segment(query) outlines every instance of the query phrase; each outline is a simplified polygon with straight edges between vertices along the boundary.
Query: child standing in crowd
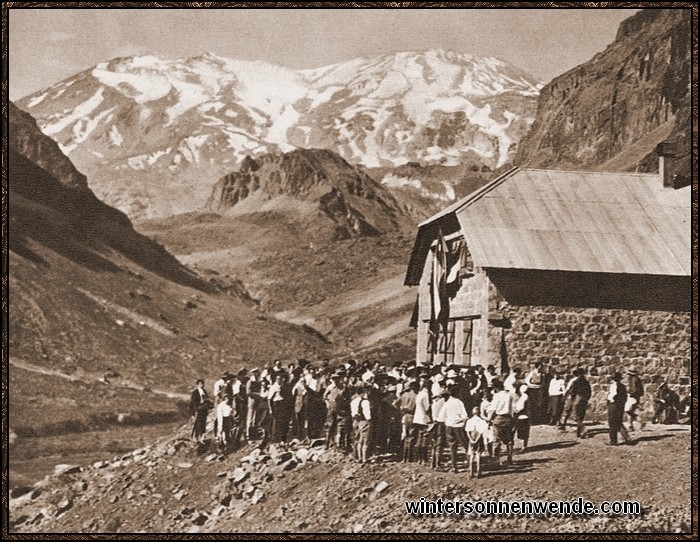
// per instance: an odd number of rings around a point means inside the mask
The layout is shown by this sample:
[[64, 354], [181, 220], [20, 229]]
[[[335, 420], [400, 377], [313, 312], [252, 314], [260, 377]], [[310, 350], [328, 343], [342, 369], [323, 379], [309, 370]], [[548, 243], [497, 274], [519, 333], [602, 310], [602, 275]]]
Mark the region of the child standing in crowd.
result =
[[530, 433], [530, 401], [528, 393], [529, 388], [526, 384], [520, 385], [519, 395], [517, 398], [515, 405], [515, 423], [516, 435], [522, 442], [522, 447], [521, 451], [525, 451], [527, 449]]
[[468, 452], [470, 477], [479, 477], [481, 473], [481, 458], [486, 446], [486, 435], [489, 430], [488, 422], [479, 416], [480, 411], [480, 407], [474, 407], [472, 411], [472, 415], [466, 423], [465, 428], [466, 434], [469, 441], [469, 450]]

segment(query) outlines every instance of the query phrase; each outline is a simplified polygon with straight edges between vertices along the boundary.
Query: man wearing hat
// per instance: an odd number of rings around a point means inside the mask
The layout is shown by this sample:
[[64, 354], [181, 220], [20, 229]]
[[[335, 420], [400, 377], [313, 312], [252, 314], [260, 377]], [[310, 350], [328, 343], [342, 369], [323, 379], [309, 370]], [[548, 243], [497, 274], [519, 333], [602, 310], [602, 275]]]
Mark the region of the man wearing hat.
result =
[[605, 444], [614, 446], [618, 444], [617, 436], [618, 432], [623, 436], [625, 443], [629, 443], [629, 436], [626, 429], [623, 424], [623, 420], [624, 410], [628, 395], [626, 387], [622, 382], [622, 376], [620, 372], [614, 372], [612, 376], [612, 380], [607, 397], [608, 409], [609, 441]]
[[[630, 431], [635, 431], [634, 422], [637, 418], [637, 410], [644, 393], [644, 386], [633, 365], [626, 370], [627, 378], [628, 399], [625, 408], [625, 412], [629, 415], [630, 421]], [[640, 429], [644, 426], [642, 423]]]
[[437, 372], [432, 378], [431, 394], [433, 398], [440, 396], [444, 390], [443, 384], [445, 380], [443, 375]]
[[221, 399], [222, 393], [227, 381], [232, 377], [231, 372], [225, 371], [221, 376], [214, 384], [214, 395], [217, 399]]
[[351, 405], [352, 397], [352, 393], [346, 382], [346, 372], [340, 371], [334, 375], [334, 381], [339, 393], [336, 395], [333, 406], [336, 420], [336, 431], [337, 433], [336, 444], [339, 449], [344, 452], [350, 451], [352, 446], [352, 441], [351, 437], [353, 425]]

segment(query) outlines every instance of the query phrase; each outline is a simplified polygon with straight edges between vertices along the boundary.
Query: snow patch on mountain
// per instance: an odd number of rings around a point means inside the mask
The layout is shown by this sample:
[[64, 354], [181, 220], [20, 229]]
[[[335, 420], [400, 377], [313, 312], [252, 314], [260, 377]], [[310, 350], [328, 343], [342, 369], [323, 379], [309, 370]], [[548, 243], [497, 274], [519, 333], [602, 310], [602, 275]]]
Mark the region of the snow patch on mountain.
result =
[[171, 82], [177, 93], [177, 100], [175, 104], [167, 109], [168, 121], [165, 126], [170, 126], [176, 118], [185, 112], [195, 107], [208, 101], [212, 97], [205, 92], [206, 89], [200, 85], [174, 79]]
[[444, 181], [442, 183], [445, 189], [445, 194], [440, 194], [429, 189], [423, 184], [422, 180], [414, 178], [409, 178], [392, 174], [387, 174], [381, 179], [381, 184], [389, 188], [410, 188], [418, 191], [422, 197], [440, 201], [447, 203], [456, 200], [454, 189], [450, 184]]
[[147, 166], [151, 166], [157, 162], [162, 157], [168, 155], [171, 150], [170, 148], [166, 149], [157, 150], [153, 152], [130, 157], [127, 160], [129, 167], [134, 170], [141, 170], [146, 169]]
[[73, 123], [81, 120], [92, 112], [102, 103], [104, 88], [100, 87], [89, 99], [75, 107], [71, 112], [65, 115], [57, 115], [54, 122], [50, 122], [51, 116], [48, 123], [42, 123], [40, 127], [43, 133], [50, 136], [60, 132]]
[[46, 93], [41, 94], [37, 97], [33, 99], [29, 102], [28, 107], [34, 107], [40, 103], [45, 99], [48, 94], [48, 92], [44, 92]]
[[123, 136], [116, 125], [112, 124], [110, 127], [108, 134], [108, 138], [112, 145], [117, 146], [121, 146], [123, 142]]
[[[109, 63], [101, 63], [91, 72], [93, 76], [104, 85], [112, 88], [140, 104], [160, 99], [168, 95], [172, 89], [172, 85], [165, 75], [157, 73], [133, 73], [125, 71], [113, 71], [109, 69]], [[119, 66], [123, 70], [127, 68]], [[136, 60], [138, 63], [138, 56]]]
[[91, 118], [86, 116], [76, 122], [73, 126], [73, 144], [76, 146], [86, 140], [89, 136], [97, 127], [104, 118], [107, 122], [111, 121], [110, 117], [115, 108], [113, 107], [99, 113], [95, 116]]
[[190, 136], [184, 139], [182, 143], [178, 148], [178, 150], [182, 155], [186, 161], [191, 163], [194, 162], [196, 163], [200, 161], [200, 148], [207, 140], [209, 138], [209, 134], [203, 134], [195, 136]]

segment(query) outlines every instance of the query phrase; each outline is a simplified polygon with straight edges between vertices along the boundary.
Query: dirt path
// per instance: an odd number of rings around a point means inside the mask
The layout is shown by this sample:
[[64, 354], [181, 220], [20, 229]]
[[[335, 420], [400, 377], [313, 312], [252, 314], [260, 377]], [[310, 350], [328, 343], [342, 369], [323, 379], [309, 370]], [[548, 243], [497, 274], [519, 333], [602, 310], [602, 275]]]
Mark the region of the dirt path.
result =
[[[70, 381], [77, 382], [92, 383], [96, 381], [107, 383], [102, 376], [86, 373], [75, 375], [65, 373], [22, 360], [12, 357], [9, 359], [10, 365], [24, 370], [49, 376], [59, 377]], [[153, 389], [144, 387], [124, 379], [119, 379], [112, 382], [116, 385], [139, 391], [165, 396], [172, 399], [181, 400], [189, 400], [189, 395], [184, 393], [173, 392], [165, 390]]]

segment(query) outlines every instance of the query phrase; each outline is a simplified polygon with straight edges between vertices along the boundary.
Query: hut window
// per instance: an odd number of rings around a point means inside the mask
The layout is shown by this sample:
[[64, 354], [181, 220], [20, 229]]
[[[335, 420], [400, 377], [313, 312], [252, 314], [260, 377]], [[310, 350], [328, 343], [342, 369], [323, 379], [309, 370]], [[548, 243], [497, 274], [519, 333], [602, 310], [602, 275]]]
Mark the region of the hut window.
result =
[[431, 361], [433, 361], [434, 357], [437, 353], [438, 340], [438, 336], [431, 329], [430, 323], [426, 321], [427, 325], [427, 330], [428, 336], [426, 353], [429, 355]]
[[462, 354], [462, 363], [466, 365], [471, 365], [472, 352], [473, 336], [473, 326], [474, 318], [468, 318], [463, 321], [463, 331]]
[[451, 364], [454, 362], [455, 350], [455, 320], [449, 320], [446, 329], [442, 329], [439, 336], [438, 347], [438, 355], [439, 359], [444, 360], [444, 364]]

